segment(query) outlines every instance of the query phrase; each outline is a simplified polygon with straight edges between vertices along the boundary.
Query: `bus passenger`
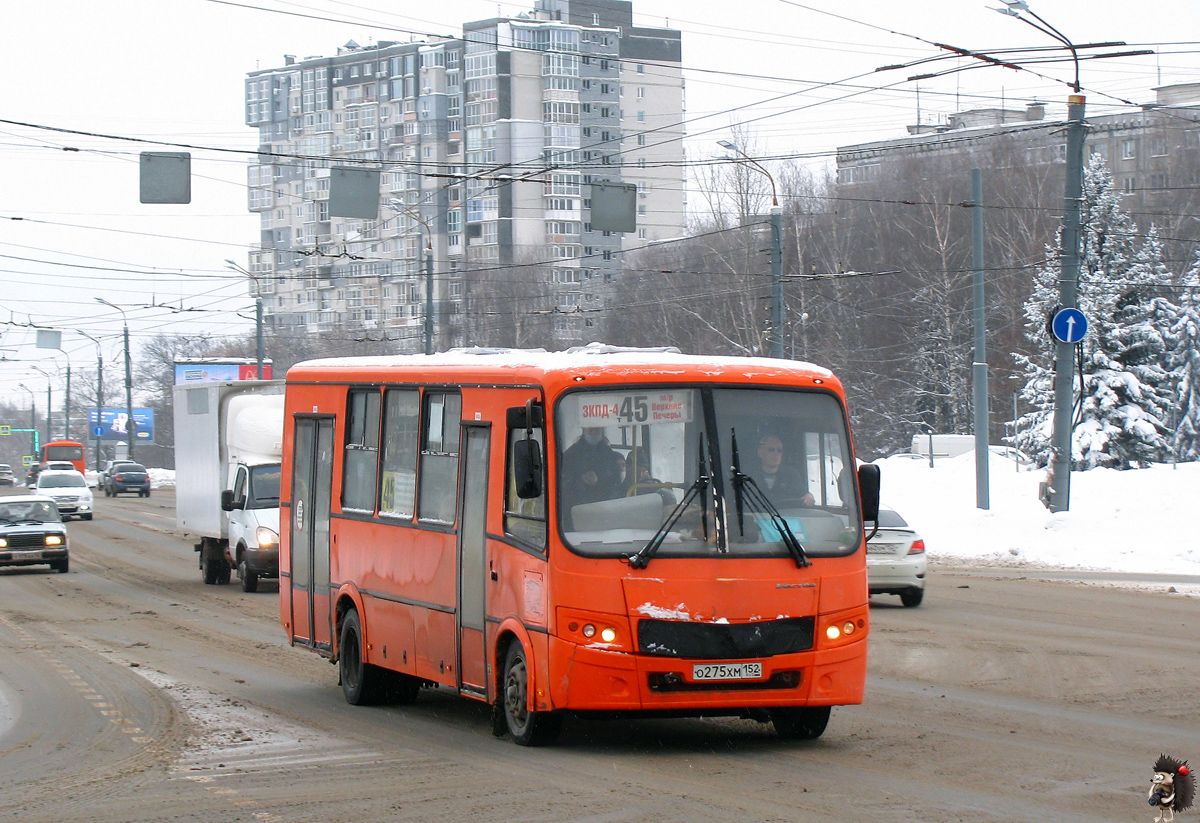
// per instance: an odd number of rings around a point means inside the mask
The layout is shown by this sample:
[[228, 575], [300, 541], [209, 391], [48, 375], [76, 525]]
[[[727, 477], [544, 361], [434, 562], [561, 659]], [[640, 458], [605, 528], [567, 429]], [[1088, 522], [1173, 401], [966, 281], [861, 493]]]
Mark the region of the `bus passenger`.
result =
[[560, 472], [562, 480], [563, 502], [562, 510], [568, 514], [573, 506], [616, 498], [623, 495], [622, 478], [623, 462], [621, 457], [609, 444], [602, 428], [583, 428], [580, 438], [564, 451]]
[[768, 433], [761, 438], [757, 453], [760, 464], [759, 469], [748, 472], [762, 492], [777, 506], [795, 505], [810, 506], [814, 505], [814, 497], [808, 490], [808, 484], [804, 477], [798, 470], [784, 464], [784, 449], [781, 437]]

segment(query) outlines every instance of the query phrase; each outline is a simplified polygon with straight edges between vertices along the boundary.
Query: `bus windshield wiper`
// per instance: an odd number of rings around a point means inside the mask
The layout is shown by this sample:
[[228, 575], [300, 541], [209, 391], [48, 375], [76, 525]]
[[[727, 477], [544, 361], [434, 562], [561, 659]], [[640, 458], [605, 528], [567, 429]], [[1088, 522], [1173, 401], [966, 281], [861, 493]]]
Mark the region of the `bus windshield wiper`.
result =
[[786, 520], [774, 505], [761, 490], [753, 479], [740, 470], [735, 433], [732, 442], [733, 464], [731, 470], [731, 481], [734, 487], [739, 529], [744, 535], [743, 518], [743, 501], [748, 500], [752, 506], [768, 513], [784, 544], [800, 569], [811, 565], [804, 548], [795, 536]]
[[673, 527], [694, 500], [699, 497], [701, 513], [701, 525], [706, 541], [708, 536], [707, 513], [707, 491], [711, 481], [711, 476], [706, 470], [705, 450], [703, 438], [699, 444], [698, 476], [687, 490], [683, 498], [675, 507], [644, 547], [626, 558], [631, 568], [639, 569], [646, 568], [650, 560], [658, 550]]

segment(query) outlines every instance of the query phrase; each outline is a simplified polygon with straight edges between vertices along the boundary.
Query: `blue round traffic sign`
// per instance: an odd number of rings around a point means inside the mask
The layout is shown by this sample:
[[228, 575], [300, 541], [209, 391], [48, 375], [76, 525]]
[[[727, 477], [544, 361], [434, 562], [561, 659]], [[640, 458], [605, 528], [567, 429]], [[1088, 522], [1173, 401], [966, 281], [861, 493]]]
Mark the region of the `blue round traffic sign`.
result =
[[101, 437], [104, 433], [104, 426], [97, 426], [93, 428], [93, 435], [96, 437]]
[[1080, 310], [1073, 308], [1065, 308], [1060, 310], [1054, 315], [1051, 326], [1052, 332], [1055, 338], [1064, 343], [1072, 344], [1080, 342], [1086, 334], [1088, 327], [1088, 322], [1085, 316]]

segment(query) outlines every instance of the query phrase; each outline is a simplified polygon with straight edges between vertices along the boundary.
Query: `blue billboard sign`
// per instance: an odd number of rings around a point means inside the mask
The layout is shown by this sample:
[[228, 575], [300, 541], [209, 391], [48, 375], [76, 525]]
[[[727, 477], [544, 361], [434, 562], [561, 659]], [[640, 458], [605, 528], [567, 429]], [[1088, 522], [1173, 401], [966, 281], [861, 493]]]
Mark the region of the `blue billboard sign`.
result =
[[[175, 362], [175, 385], [212, 382], [228, 382], [257, 379], [257, 361], [213, 358]], [[263, 361], [263, 379], [272, 379], [272, 362]]]
[[97, 436], [95, 432], [100, 432], [98, 438], [102, 441], [119, 441], [130, 442], [130, 429], [135, 443], [154, 444], [154, 413], [153, 409], [135, 408], [133, 412], [133, 427], [129, 425], [128, 409], [105, 409], [98, 415], [96, 409], [89, 409], [89, 430], [94, 440]]

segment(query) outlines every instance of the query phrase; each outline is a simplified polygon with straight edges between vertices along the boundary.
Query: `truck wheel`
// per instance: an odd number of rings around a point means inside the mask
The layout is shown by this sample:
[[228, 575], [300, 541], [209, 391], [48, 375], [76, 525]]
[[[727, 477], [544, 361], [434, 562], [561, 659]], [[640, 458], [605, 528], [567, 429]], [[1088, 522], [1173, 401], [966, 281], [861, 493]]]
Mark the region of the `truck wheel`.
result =
[[205, 539], [200, 550], [200, 566], [203, 582], [209, 585], [228, 584], [231, 576], [229, 564], [222, 555], [219, 545], [214, 545], [212, 541]]
[[200, 566], [203, 582], [208, 585], [216, 585], [219, 575], [219, 570], [217, 566], [213, 561], [209, 548], [206, 545], [201, 551]]
[[252, 593], [258, 591], [258, 575], [249, 569], [245, 559], [240, 561], [238, 568], [238, 574], [241, 580], [243, 592]]

